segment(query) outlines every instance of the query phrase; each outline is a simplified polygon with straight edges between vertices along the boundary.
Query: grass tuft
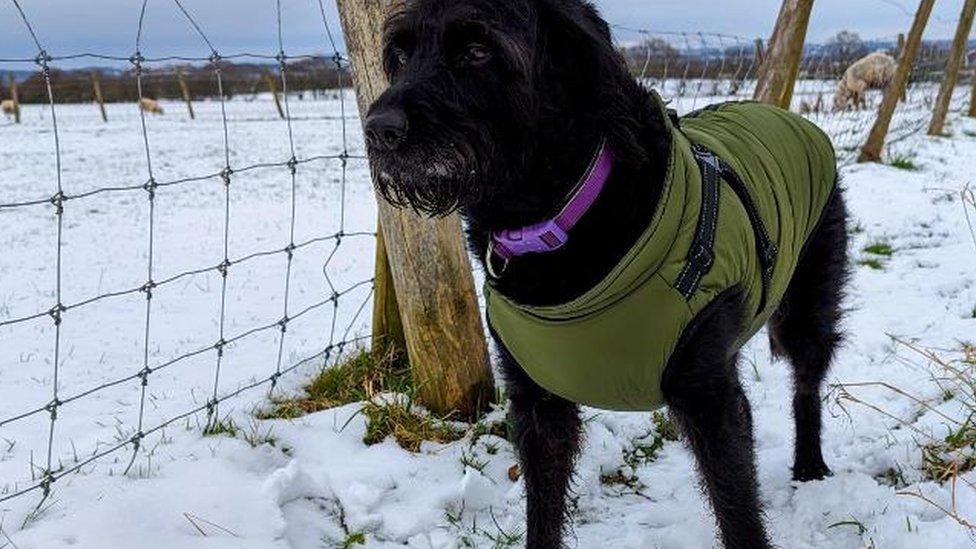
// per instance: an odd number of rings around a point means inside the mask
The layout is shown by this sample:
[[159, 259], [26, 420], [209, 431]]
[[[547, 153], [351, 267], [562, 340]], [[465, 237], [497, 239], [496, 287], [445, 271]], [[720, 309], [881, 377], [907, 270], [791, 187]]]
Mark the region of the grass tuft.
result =
[[862, 266], [867, 267], [874, 270], [884, 270], [884, 265], [880, 260], [872, 258], [859, 260], [858, 265]]
[[631, 448], [624, 450], [623, 461], [626, 466], [610, 474], [601, 475], [601, 482], [606, 485], [621, 485], [636, 491], [643, 487], [640, 483], [635, 473], [638, 468], [651, 463], [655, 461], [666, 442], [678, 441], [679, 433], [677, 425], [669, 415], [661, 411], [655, 411], [652, 415], [652, 422], [654, 426], [648, 433], [636, 438], [631, 441]]
[[894, 253], [894, 249], [888, 242], [878, 241], [867, 245], [863, 250], [866, 253], [886, 257], [891, 257]]
[[895, 155], [890, 158], [889, 165], [894, 168], [907, 171], [918, 171], [919, 167], [918, 166], [911, 157], [904, 155]]
[[974, 423], [975, 410], [962, 424], [948, 433], [943, 440], [930, 442], [922, 445], [922, 471], [926, 478], [938, 482], [943, 483], [969, 471], [976, 469], [976, 423]]
[[367, 350], [360, 350], [351, 356], [344, 362], [324, 369], [309, 382], [304, 389], [305, 395], [295, 398], [283, 398], [272, 400], [272, 408], [258, 412], [257, 417], [264, 420], [271, 419], [293, 419], [324, 410], [371, 399], [374, 395], [385, 392], [410, 394], [413, 390], [412, 378], [407, 364], [391, 353], [380, 356], [375, 356]]
[[364, 406], [362, 412], [367, 419], [367, 427], [363, 442], [368, 445], [377, 444], [392, 436], [402, 448], [411, 452], [420, 452], [421, 442], [428, 441], [447, 443], [458, 441], [464, 437], [465, 431], [450, 424], [444, 419], [433, 417], [416, 408], [408, 398], [399, 397], [383, 402], [368, 401]]

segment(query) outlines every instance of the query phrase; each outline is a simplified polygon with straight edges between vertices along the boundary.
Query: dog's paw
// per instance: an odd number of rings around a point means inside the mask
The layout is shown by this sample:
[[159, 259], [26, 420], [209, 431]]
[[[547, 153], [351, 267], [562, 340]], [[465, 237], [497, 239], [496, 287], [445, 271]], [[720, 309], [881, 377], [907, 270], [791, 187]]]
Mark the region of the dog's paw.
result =
[[831, 469], [822, 461], [814, 463], [806, 463], [802, 464], [798, 463], [793, 467], [793, 481], [805, 482], [821, 480], [832, 475]]

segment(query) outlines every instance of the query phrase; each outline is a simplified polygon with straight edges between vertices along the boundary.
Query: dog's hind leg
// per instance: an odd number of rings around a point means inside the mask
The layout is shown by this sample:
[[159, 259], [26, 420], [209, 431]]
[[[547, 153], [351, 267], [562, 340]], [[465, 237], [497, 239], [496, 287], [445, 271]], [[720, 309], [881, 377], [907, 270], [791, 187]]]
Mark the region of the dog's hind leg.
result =
[[739, 381], [735, 343], [741, 331], [743, 319], [742, 295], [738, 290], [732, 290], [718, 297], [686, 331], [665, 372], [662, 385], [666, 400], [696, 458], [703, 482], [715, 512], [724, 545], [727, 549], [760, 549], [770, 547], [763, 524], [758, 491], [751, 410]]
[[848, 276], [847, 253], [846, 208], [842, 194], [838, 190], [827, 207], [820, 225], [808, 244], [784, 298], [769, 324], [770, 335], [774, 353], [787, 357], [794, 369], [793, 410], [796, 430], [793, 476], [795, 480], [804, 481], [821, 479], [830, 472], [822, 457], [821, 444], [821, 386], [841, 338], [838, 325], [842, 315], [842, 294]]
[[532, 381], [517, 362], [497, 339], [499, 344], [500, 366], [503, 373], [510, 402], [509, 415], [512, 431], [511, 436], [517, 450], [524, 480], [527, 500], [527, 522], [526, 549], [559, 549], [563, 547], [563, 537], [568, 518], [567, 499], [575, 461], [580, 445], [582, 424], [578, 406], [547, 392]]

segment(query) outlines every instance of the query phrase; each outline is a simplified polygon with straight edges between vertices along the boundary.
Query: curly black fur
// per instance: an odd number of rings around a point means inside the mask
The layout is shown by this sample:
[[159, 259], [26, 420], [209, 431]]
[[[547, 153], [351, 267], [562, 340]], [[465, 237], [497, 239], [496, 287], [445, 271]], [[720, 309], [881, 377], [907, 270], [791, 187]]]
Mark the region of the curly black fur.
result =
[[[520, 302], [539, 305], [564, 303], [585, 292], [610, 272], [645, 229], [659, 198], [671, 143], [662, 116], [613, 48], [608, 27], [591, 4], [582, 0], [409, 0], [386, 22], [383, 61], [392, 85], [373, 105], [366, 119], [367, 140], [378, 192], [389, 201], [436, 217], [459, 210], [465, 219], [471, 252], [483, 260], [491, 231], [525, 226], [555, 215], [605, 137], [618, 158], [613, 173], [597, 203], [574, 229], [569, 244], [555, 252], [518, 258], [497, 283], [500, 291]], [[758, 496], [749, 406], [738, 380], [735, 343], [744, 324], [739, 295], [732, 291], [715, 302], [683, 339], [666, 370], [663, 390], [695, 454], [727, 548], [768, 547]], [[820, 453], [820, 386], [838, 340], [841, 290], [846, 276], [846, 213], [841, 195], [837, 192], [805, 254], [797, 276], [770, 327], [777, 348], [792, 360], [796, 373], [794, 405], [797, 427], [795, 478], [820, 478], [828, 472]], [[578, 407], [537, 387], [496, 337], [510, 400], [514, 437], [524, 472], [528, 503], [527, 548], [554, 549], [564, 546], [568, 491], [582, 432]]]

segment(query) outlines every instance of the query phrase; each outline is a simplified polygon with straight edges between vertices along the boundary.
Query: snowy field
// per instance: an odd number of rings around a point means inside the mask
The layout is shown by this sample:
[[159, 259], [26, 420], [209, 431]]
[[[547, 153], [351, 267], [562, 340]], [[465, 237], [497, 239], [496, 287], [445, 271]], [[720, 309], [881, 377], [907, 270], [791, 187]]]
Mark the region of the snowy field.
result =
[[[174, 548], [296, 549], [366, 547], [431, 549], [519, 547], [524, 511], [521, 482], [508, 478], [514, 452], [507, 442], [491, 435], [445, 445], [427, 444], [415, 455], [390, 442], [364, 446], [365, 421], [355, 404], [291, 421], [254, 421], [254, 411], [267, 404], [269, 384], [248, 388], [282, 368], [299, 367], [278, 382], [277, 395], [295, 389], [322, 365], [328, 345], [367, 335], [374, 238], [375, 210], [356, 119], [346, 121], [350, 158], [343, 178], [340, 101], [291, 101], [297, 171], [292, 185], [288, 129], [267, 97], [227, 104], [231, 174], [228, 203], [220, 173], [226, 162], [219, 103], [197, 103], [198, 120], [190, 122], [179, 103], [164, 103], [166, 116], [147, 118], [152, 173], [159, 184], [154, 202], [153, 281], [170, 281], [153, 289], [147, 341], [145, 320], [150, 208], [145, 189], [106, 191], [64, 202], [60, 301], [71, 307], [61, 315], [57, 392], [63, 404], [50, 431], [56, 330], [48, 311], [56, 304], [57, 222], [52, 203], [0, 209], [0, 501], [0, 549], [169, 547]], [[836, 475], [824, 481], [798, 485], [790, 480], [792, 445], [789, 367], [771, 359], [762, 334], [743, 351], [742, 373], [754, 409], [762, 490], [772, 536], [781, 548], [963, 548], [976, 543], [966, 530], [937, 508], [903, 492], [917, 492], [964, 517], [976, 517], [976, 491], [961, 481], [956, 490], [921, 479], [920, 433], [944, 436], [946, 419], [961, 413], [932, 379], [931, 365], [890, 336], [953, 354], [976, 328], [976, 250], [958, 192], [972, 181], [971, 159], [976, 157], [976, 122], [953, 115], [950, 138], [910, 137], [897, 150], [919, 166], [916, 172], [877, 165], [845, 167], [844, 182], [854, 218], [852, 260], [857, 264], [848, 301], [847, 340], [829, 380], [834, 385], [884, 381], [937, 406], [935, 413], [895, 392], [872, 386], [835, 387], [826, 398], [825, 457]], [[679, 442], [667, 442], [657, 458], [631, 471], [625, 461], [651, 428], [649, 415], [586, 411], [586, 443], [574, 487], [572, 547], [699, 549], [716, 546], [713, 520], [697, 486], [691, 456]], [[131, 105], [110, 106], [108, 125], [100, 122], [95, 106], [58, 106], [64, 193], [71, 198], [104, 187], [141, 186], [149, 174], [138, 114]], [[57, 192], [50, 113], [28, 105], [23, 126], [0, 122], [0, 204], [46, 200]], [[244, 436], [203, 436], [202, 427], [216, 384], [220, 414], [274, 444], [249, 445]], [[46, 466], [50, 439], [52, 468], [79, 468], [55, 482], [42, 506], [39, 491], [4, 499], [39, 482]], [[88, 458], [121, 444], [140, 431], [166, 425], [144, 439], [138, 453], [127, 447], [88, 463]], [[221, 300], [225, 294], [224, 351], [217, 377]], [[224, 260], [224, 232], [229, 236], [227, 290], [216, 267]], [[879, 241], [891, 245], [891, 256], [872, 256], [862, 249]], [[637, 479], [627, 487], [600, 481], [621, 471]], [[285, 314], [285, 279], [290, 280], [287, 333], [274, 326]], [[285, 246], [298, 243], [289, 277]], [[146, 362], [151, 368], [144, 393], [139, 374]], [[893, 418], [851, 400], [869, 402]]]

